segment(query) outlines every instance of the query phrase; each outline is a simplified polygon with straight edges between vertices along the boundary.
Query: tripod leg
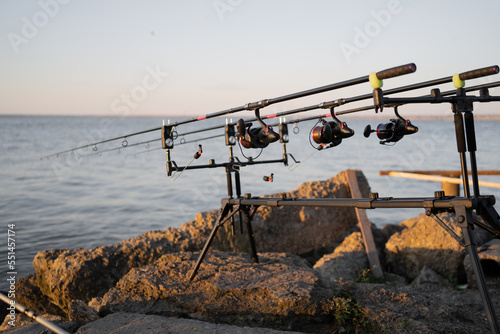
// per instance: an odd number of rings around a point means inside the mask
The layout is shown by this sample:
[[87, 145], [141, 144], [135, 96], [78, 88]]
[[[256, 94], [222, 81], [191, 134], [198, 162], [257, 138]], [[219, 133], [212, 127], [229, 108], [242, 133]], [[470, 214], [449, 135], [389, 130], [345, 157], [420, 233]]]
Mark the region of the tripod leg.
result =
[[246, 224], [249, 237], [250, 246], [251, 248], [251, 252], [253, 259], [254, 263], [259, 263], [254, 237], [252, 229], [251, 221], [252, 219], [248, 211], [248, 207], [244, 207], [243, 209], [245, 217]]
[[220, 213], [218, 221], [215, 223], [210, 235], [205, 244], [198, 258], [196, 263], [193, 267], [189, 279], [189, 283], [193, 280], [196, 275], [199, 268], [219, 228], [228, 220], [233, 217], [236, 212], [239, 211], [239, 206], [234, 210], [227, 216], [232, 206], [226, 203], [222, 209], [221, 207], [221, 213]]
[[464, 206], [457, 206], [455, 210], [459, 226], [462, 230], [464, 240], [467, 251], [470, 257], [478, 286], [487, 318], [490, 325], [491, 333], [500, 333], [500, 329], [498, 325], [496, 314], [486, 285], [484, 274], [482, 270], [476, 247], [472, 242], [471, 231], [471, 227], [473, 223], [471, 210], [466, 210]]

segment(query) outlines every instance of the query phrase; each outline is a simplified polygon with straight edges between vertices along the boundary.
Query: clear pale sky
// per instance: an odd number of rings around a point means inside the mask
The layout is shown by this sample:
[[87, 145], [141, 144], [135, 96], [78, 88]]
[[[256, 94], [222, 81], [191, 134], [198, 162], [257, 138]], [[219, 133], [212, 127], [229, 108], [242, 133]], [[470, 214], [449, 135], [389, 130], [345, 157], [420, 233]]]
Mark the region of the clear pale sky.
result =
[[[172, 116], [201, 115], [295, 92], [366, 75], [371, 72], [411, 62], [417, 65], [417, 73], [384, 82], [384, 89], [452, 75], [456, 73], [500, 63], [500, 42], [499, 1], [438, 1], [434, 0], [364, 1], [231, 0], [195, 0], [191, 1], [127, 0], [1, 0], [0, 8], [0, 114], [10, 114]], [[278, 111], [371, 92], [369, 83], [352, 89], [346, 89], [269, 107], [268, 111]], [[500, 76], [471, 81], [468, 85], [500, 80]], [[496, 109], [490, 104], [480, 109], [492, 112]], [[452, 84], [442, 86], [443, 90], [453, 89]]]

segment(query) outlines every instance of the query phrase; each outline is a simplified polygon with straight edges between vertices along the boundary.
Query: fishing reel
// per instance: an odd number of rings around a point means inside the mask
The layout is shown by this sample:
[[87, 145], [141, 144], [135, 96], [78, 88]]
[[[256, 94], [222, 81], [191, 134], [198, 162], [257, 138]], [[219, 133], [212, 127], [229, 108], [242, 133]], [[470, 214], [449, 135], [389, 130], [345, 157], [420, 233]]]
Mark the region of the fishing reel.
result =
[[241, 145], [247, 149], [252, 148], [263, 148], [267, 147], [271, 143], [280, 140], [280, 135], [273, 130], [272, 126], [266, 125], [260, 117], [260, 110], [256, 108], [255, 115], [257, 119], [261, 126], [260, 128], [251, 128], [253, 123], [247, 123], [241, 118], [237, 123], [237, 129], [239, 134], [240, 140]]
[[395, 143], [400, 140], [406, 135], [414, 134], [414, 133], [418, 132], [418, 127], [414, 126], [409, 120], [404, 118], [400, 116], [397, 110], [395, 106], [394, 111], [398, 119], [391, 119], [389, 123], [382, 123], [378, 125], [376, 130], [371, 129], [370, 125], [366, 126], [363, 133], [366, 138], [368, 138], [372, 132], [376, 133], [378, 138], [381, 139], [380, 144], [386, 145], [391, 142]]
[[337, 119], [332, 109], [331, 115], [334, 121], [327, 122], [323, 119], [319, 119], [323, 126], [317, 126], [312, 129], [311, 133], [311, 137], [314, 142], [321, 145], [317, 148], [319, 149], [328, 148], [336, 146], [340, 144], [344, 138], [348, 138], [354, 135], [354, 130], [348, 127], [346, 123], [340, 121], [338, 118]]

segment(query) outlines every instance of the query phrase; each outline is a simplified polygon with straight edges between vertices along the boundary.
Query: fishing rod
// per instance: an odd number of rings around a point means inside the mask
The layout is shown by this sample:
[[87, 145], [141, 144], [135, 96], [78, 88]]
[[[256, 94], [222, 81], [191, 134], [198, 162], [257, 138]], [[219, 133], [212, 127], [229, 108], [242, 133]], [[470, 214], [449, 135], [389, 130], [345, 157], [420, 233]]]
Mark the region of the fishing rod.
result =
[[[253, 111], [274, 104], [333, 90], [347, 87], [367, 82], [382, 84], [382, 80], [407, 74], [412, 73], [416, 71], [416, 65], [411, 63], [376, 72], [373, 72], [369, 75], [307, 90], [269, 99], [265, 99], [255, 102], [251, 102], [239, 107], [236, 107], [176, 122], [171, 125], [173, 128], [180, 125], [186, 124], [243, 111]], [[161, 130], [162, 126], [150, 129], [141, 131], [83, 145], [70, 149], [58, 152], [42, 157], [42, 159], [62, 154], [89, 147], [94, 147], [100, 144], [105, 143], [155, 131]]]
[[[278, 113], [271, 114], [264, 116], [256, 115], [257, 117], [243, 122], [242, 126], [257, 119], [262, 124], [262, 130], [265, 126], [261, 120], [285, 116], [297, 113], [323, 108], [324, 109], [329, 108], [332, 110], [334, 108], [348, 103], [360, 101], [366, 99], [373, 98], [373, 94], [366, 94], [349, 98], [343, 98], [312, 105]], [[476, 78], [478, 74], [495, 67], [488, 67], [482, 69], [470, 71], [455, 75], [427, 81], [388, 90], [384, 94], [386, 95], [399, 93], [441, 84], [452, 82], [458, 77], [463, 78], [466, 80]], [[369, 79], [374, 89], [378, 89], [383, 86], [383, 82], [381, 80], [377, 80], [373, 76]], [[371, 105], [370, 107], [364, 107], [351, 111], [352, 112], [373, 109]], [[334, 119], [335, 123], [340, 125], [338, 119]], [[320, 141], [323, 145], [325, 140], [328, 141], [326, 138]], [[239, 132], [242, 136], [244, 132], [243, 130]], [[349, 134], [344, 132], [344, 138]], [[335, 115], [339, 115], [342, 113], [335, 113]], [[248, 148], [253, 146], [249, 144], [247, 148]], [[333, 110], [330, 114], [333, 114]]]
[[36, 321], [45, 327], [57, 334], [69, 334], [68, 332], [49, 321], [40, 316], [33, 311], [18, 303], [12, 300], [7, 296], [0, 292], [0, 300], [8, 304], [7, 310], [11, 310], [11, 315], [14, 309], [16, 309], [23, 314], [24, 314], [29, 318]]
[[[340, 106], [348, 103], [360, 101], [366, 99], [372, 98], [374, 94], [366, 94], [348, 98], [344, 98], [328, 101], [313, 105], [282, 112], [261, 116], [262, 119], [269, 119], [322, 108], [330, 108]], [[470, 75], [474, 73], [477, 75], [478, 71], [490, 70], [495, 67], [487, 67], [482, 69], [465, 72], [464, 73], [409, 85], [388, 90], [384, 92], [384, 95], [394, 94], [427, 87], [440, 84], [457, 81], [457, 77], [465, 80], [475, 78]], [[160, 127], [153, 129], [142, 131], [97, 142], [85, 145], [69, 150], [56, 153], [46, 156], [46, 158], [73, 151], [78, 149], [92, 146], [96, 149], [96, 145], [116, 140], [122, 139], [122, 147], [141, 145], [150, 142], [161, 140], [160, 138], [142, 142], [134, 145], [125, 145], [127, 137], [143, 134], [148, 132], [163, 129]], [[182, 136], [223, 128], [224, 125], [210, 127], [188, 132], [179, 135], [174, 129], [176, 124], [181, 124], [184, 122], [178, 122], [173, 125], [172, 132], [172, 137]], [[366, 106], [337, 112], [334, 114], [341, 115], [362, 111], [371, 110], [375, 106]], [[490, 83], [467, 88], [466, 91], [477, 90], [489, 87], [496, 87], [500, 83]], [[373, 87], [382, 86], [382, 82], [374, 80], [372, 75], [371, 83]], [[447, 96], [455, 93], [455, 91], [441, 93], [441, 96]], [[258, 118], [253, 118], [245, 121], [246, 123], [258, 120]], [[376, 77], [384, 77], [379, 71]], [[119, 148], [113, 148], [111, 151], [121, 149]], [[99, 152], [105, 152], [110, 150], [108, 150]]]
[[[321, 108], [331, 107], [338, 104], [340, 100], [354, 100], [358, 101], [373, 96], [372, 94], [368, 94], [348, 99], [340, 99], [324, 102], [309, 106], [262, 116], [262, 119], [268, 119], [279, 118], [297, 113], [309, 111]], [[437, 84], [441, 84], [446, 82], [452, 80], [452, 76], [435, 80], [427, 81], [407, 86], [391, 89], [384, 92], [384, 95], [396, 94], [410, 90], [423, 88]], [[152, 142], [160, 141], [161, 137], [132, 144], [124, 144], [125, 138], [122, 142], [122, 146], [88, 154], [88, 156], [122, 149], [122, 148], [138, 146], [143, 144], [147, 145]], [[269, 126], [277, 126], [282, 123], [289, 124], [296, 124], [305, 121], [331, 117], [332, 113], [328, 113], [294, 120], [271, 124]], [[366, 106], [333, 112], [337, 116], [375, 109], [375, 105]], [[464, 88], [466, 92], [498, 87], [500, 86], [500, 81], [484, 84]], [[215, 130], [224, 128], [224, 124], [178, 134], [177, 137], [182, 137], [203, 132]], [[176, 145], [201, 141], [224, 136], [223, 134], [186, 141], [181, 139]], [[450, 91], [440, 92], [441, 96], [448, 96], [456, 94], [456, 90], [448, 90]], [[163, 148], [154, 148], [156, 149], [146, 150], [133, 154], [135, 155], [141, 153], [158, 150]], [[256, 118], [246, 119], [245, 122], [252, 122], [258, 119]], [[429, 94], [421, 97], [430, 97], [433, 95]], [[322, 149], [323, 147], [314, 149]]]
[[[485, 84], [478, 85], [469, 87], [463, 89], [467, 92], [468, 92], [485, 89], [486, 88], [492, 88], [499, 87], [500, 85], [500, 81], [496, 81], [496, 82]], [[364, 111], [370, 110], [375, 108], [375, 105], [370, 105], [368, 106], [354, 108], [346, 110], [338, 111], [335, 112], [336, 115], [342, 115]], [[448, 96], [456, 94], [456, 88], [455, 90], [451, 90], [443, 92], [440, 93], [441, 96]], [[388, 95], [392, 92], [389, 91], [385, 91], [383, 95]], [[424, 97], [430, 97], [433, 95], [429, 94], [427, 95], [422, 96]], [[372, 97], [373, 95], [369, 96]]]
[[[409, 98], [387, 98], [383, 96], [383, 91], [379, 88], [374, 90], [373, 94], [375, 109], [376, 113], [379, 109], [382, 112], [384, 105], [406, 104], [411, 103], [440, 103], [447, 102], [452, 103], [462, 98], [458, 94], [465, 94], [465, 80], [477, 78], [492, 75], [499, 73], [499, 67], [496, 65], [457, 74], [452, 77], [452, 81], [457, 89], [456, 99], [455, 97], [446, 98], [442, 96], [439, 89], [433, 89], [430, 96]], [[485, 99], [472, 99], [469, 97], [470, 102], [487, 102], [482, 100], [487, 100]], [[494, 101], [495, 98], [488, 96], [488, 101]]]

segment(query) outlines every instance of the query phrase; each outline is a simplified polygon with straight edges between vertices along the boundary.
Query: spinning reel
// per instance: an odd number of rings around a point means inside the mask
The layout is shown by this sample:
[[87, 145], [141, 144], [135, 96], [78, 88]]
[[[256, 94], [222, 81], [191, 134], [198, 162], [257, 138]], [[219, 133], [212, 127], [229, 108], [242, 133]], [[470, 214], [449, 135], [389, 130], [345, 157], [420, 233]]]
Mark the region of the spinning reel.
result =
[[266, 148], [269, 144], [280, 140], [280, 135], [273, 130], [272, 126], [266, 125], [263, 121], [260, 116], [260, 109], [255, 109], [255, 115], [258, 121], [261, 126], [260, 128], [251, 128], [253, 123], [247, 123], [241, 118], [237, 123], [237, 128], [242, 146], [246, 148]]
[[339, 120], [335, 115], [332, 108], [331, 115], [334, 121], [327, 122], [321, 118], [320, 120], [323, 125], [314, 127], [311, 132], [311, 137], [314, 142], [321, 145], [317, 148], [319, 149], [328, 148], [336, 146], [340, 144], [344, 138], [348, 138], [354, 135], [354, 130], [348, 127], [346, 123]]
[[400, 116], [397, 110], [397, 106], [393, 108], [397, 119], [391, 119], [389, 123], [382, 123], [378, 125], [376, 130], [371, 129], [370, 125], [366, 126], [363, 133], [366, 138], [368, 138], [372, 132], [376, 132], [378, 138], [381, 139], [380, 144], [386, 145], [391, 142], [395, 143], [400, 140], [406, 135], [414, 134], [414, 133], [418, 132], [418, 127], [414, 126], [409, 120], [404, 118]]

